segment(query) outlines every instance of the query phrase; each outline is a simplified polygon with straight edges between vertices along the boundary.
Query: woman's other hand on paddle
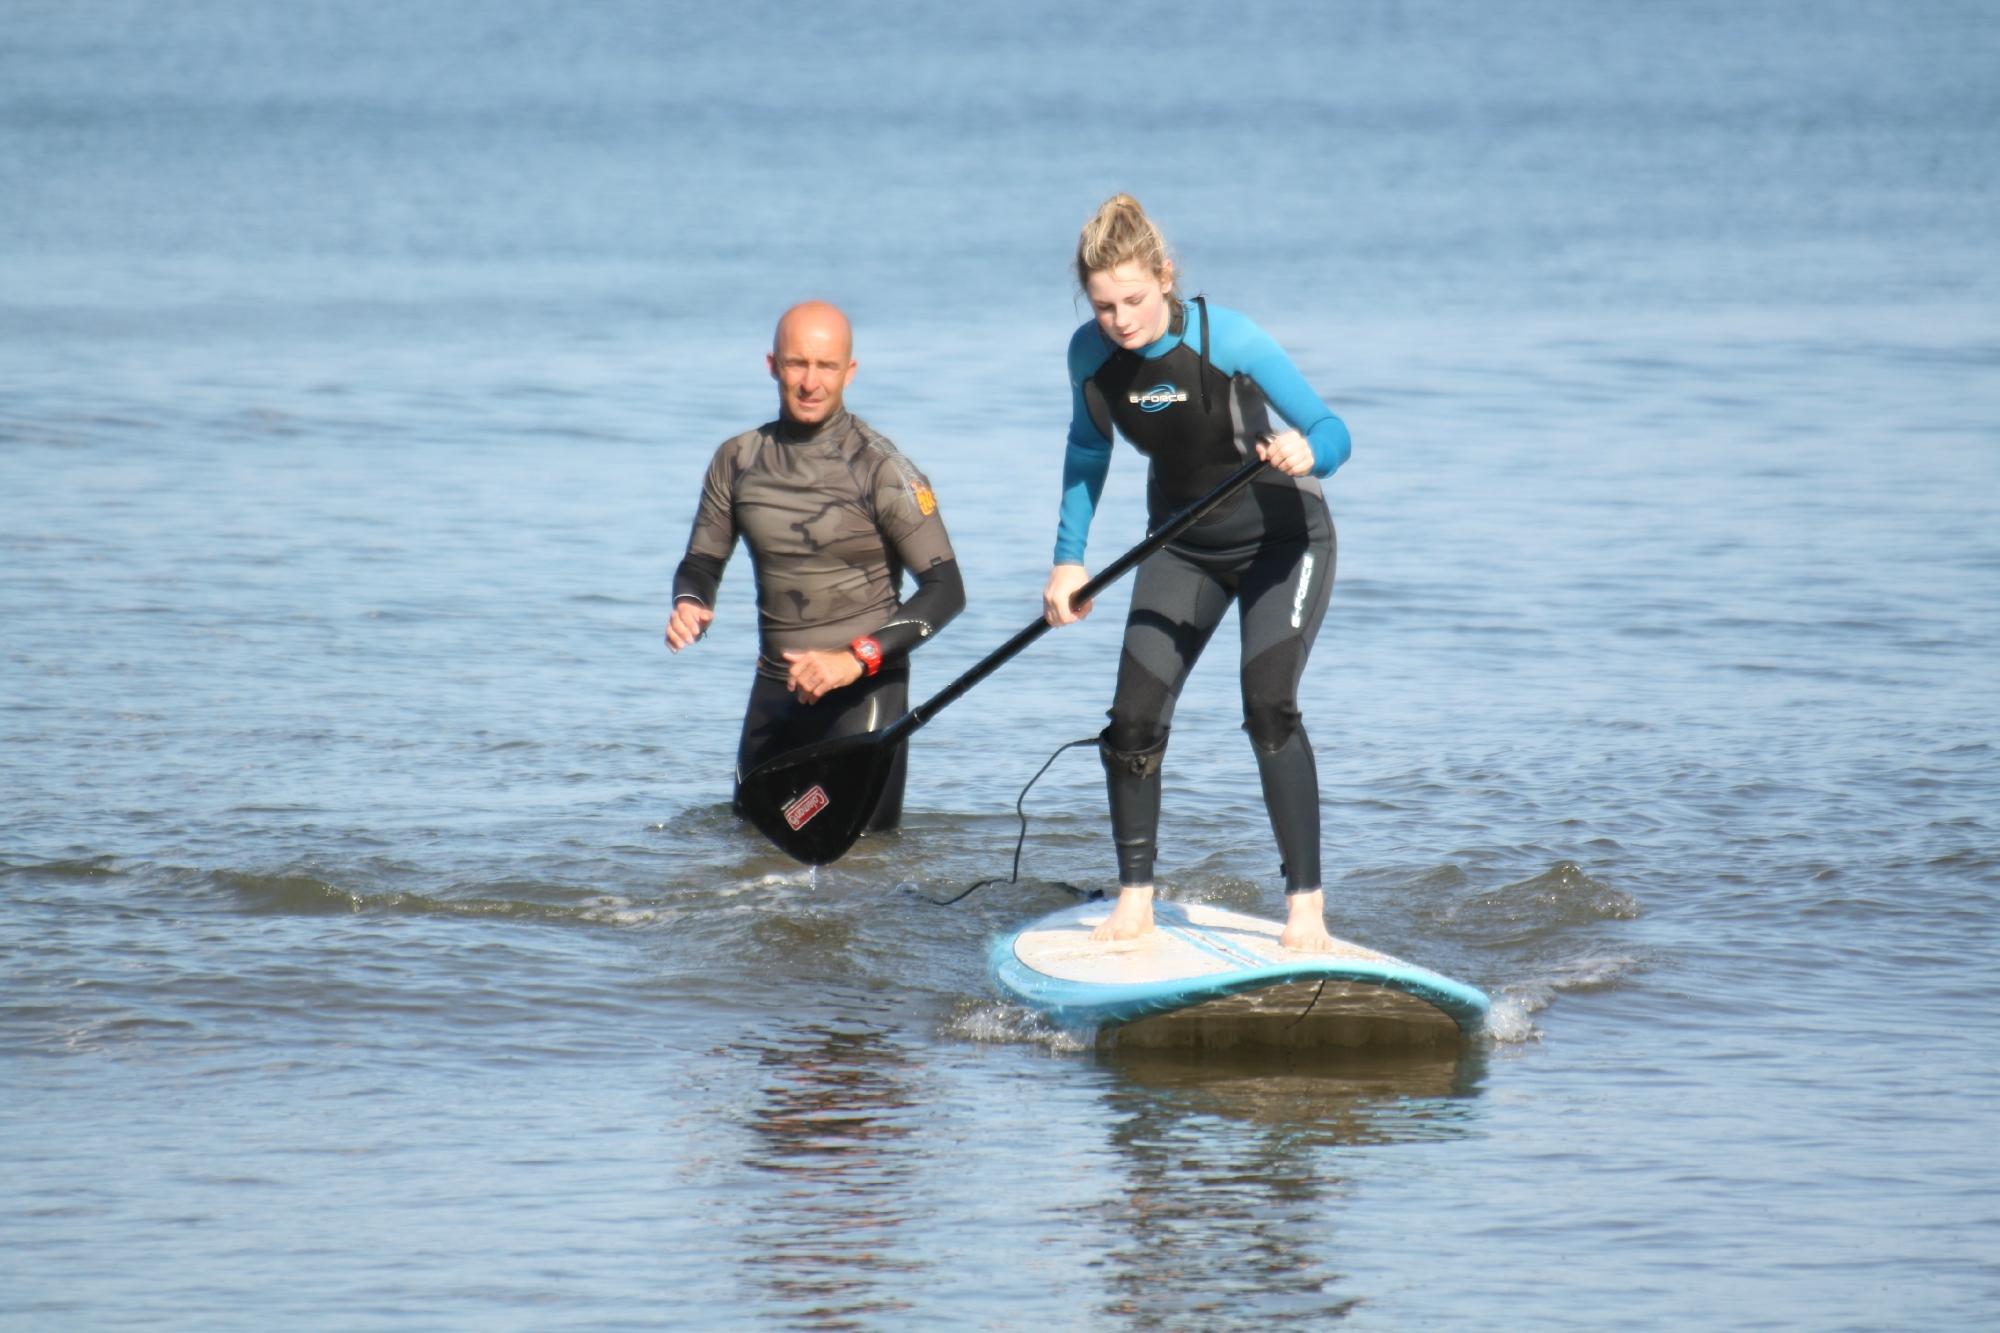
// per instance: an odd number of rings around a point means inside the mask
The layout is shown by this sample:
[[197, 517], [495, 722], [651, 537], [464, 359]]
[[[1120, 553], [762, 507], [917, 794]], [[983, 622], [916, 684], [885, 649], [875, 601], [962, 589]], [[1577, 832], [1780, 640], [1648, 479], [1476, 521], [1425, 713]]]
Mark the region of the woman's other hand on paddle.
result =
[[677, 601], [665, 631], [665, 640], [670, 650], [676, 653], [703, 637], [714, 615], [712, 610], [691, 599]]
[[802, 703], [815, 704], [827, 694], [851, 684], [860, 679], [863, 673], [862, 663], [850, 652], [845, 650], [784, 651], [783, 656], [790, 665], [788, 685]]
[[1289, 476], [1301, 476], [1311, 471], [1315, 461], [1311, 445], [1303, 435], [1296, 431], [1288, 431], [1265, 438], [1257, 445], [1258, 457]]
[[1056, 564], [1044, 589], [1044, 618], [1052, 627], [1074, 623], [1086, 617], [1093, 607], [1094, 602], [1085, 602], [1072, 610], [1071, 596], [1089, 580], [1085, 566], [1077, 564]]

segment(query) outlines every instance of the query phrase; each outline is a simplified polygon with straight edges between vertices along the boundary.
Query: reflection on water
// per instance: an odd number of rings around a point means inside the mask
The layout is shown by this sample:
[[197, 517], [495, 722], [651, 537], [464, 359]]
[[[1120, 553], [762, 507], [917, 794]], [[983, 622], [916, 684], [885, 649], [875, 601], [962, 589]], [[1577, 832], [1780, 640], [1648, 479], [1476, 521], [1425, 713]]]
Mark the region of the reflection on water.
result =
[[1269, 1327], [1273, 1319], [1306, 1321], [1348, 1315], [1362, 1299], [1345, 1285], [1339, 1259], [1339, 1216], [1348, 1188], [1340, 1157], [1342, 1150], [1457, 1137], [1467, 1132], [1484, 1069], [1483, 1052], [1427, 1050], [1391, 1054], [1219, 1053], [1107, 1050], [1096, 1057], [1114, 1078], [1105, 1096], [1110, 1144], [1121, 1163], [1123, 1191], [1094, 1205], [1098, 1223], [1110, 1236], [1105, 1261], [1111, 1269], [1101, 1314], [1141, 1327]]
[[790, 1313], [799, 1326], [819, 1328], [863, 1327], [868, 1319], [908, 1308], [888, 1291], [907, 1288], [923, 1262], [899, 1251], [922, 1161], [905, 1149], [919, 1101], [910, 1085], [911, 1058], [877, 1028], [817, 1026], [801, 1030], [793, 1040], [763, 1048], [758, 1057], [770, 1080], [748, 1122], [757, 1143], [746, 1165], [781, 1178], [777, 1188], [763, 1195], [747, 1229], [745, 1251], [750, 1286]]
[[[878, 1016], [845, 1012], [735, 1046], [754, 1066], [728, 1228], [746, 1300], [769, 1326], [838, 1329], [926, 1323], [944, 1311], [1065, 1327], [1204, 1328], [1295, 1326], [1346, 1313], [1379, 1295], [1348, 1278], [1341, 1225], [1362, 1153], [1449, 1140], [1473, 1133], [1486, 1056], [1479, 1048], [1367, 1052], [1094, 1050], [1020, 1066], [1009, 1055], [957, 1064], [915, 1045]], [[975, 1085], [983, 1105], [996, 1087], [1029, 1088], [1020, 1114], [985, 1121], [961, 1095]], [[998, 1269], [965, 1262], [991, 1246], [1017, 1256]], [[1052, 1282], [1067, 1274], [1070, 1294], [1051, 1307]]]
[[1450, 1046], [1370, 1051], [1171, 1051], [1119, 1049], [1099, 1053], [1099, 1063], [1119, 1076], [1122, 1086], [1116, 1095], [1137, 1114], [1152, 1100], [1152, 1114], [1213, 1116], [1233, 1121], [1283, 1126], [1319, 1146], [1382, 1144], [1463, 1134], [1485, 1075], [1487, 1054], [1483, 1048]]

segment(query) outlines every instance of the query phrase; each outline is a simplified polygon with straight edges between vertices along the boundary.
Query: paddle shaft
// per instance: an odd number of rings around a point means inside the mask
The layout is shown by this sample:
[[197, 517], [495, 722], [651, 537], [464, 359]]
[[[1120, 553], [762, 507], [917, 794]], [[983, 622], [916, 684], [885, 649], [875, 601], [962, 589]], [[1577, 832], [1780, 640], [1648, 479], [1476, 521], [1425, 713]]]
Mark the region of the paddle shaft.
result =
[[[1071, 608], [1083, 605], [1244, 487], [1268, 464], [1253, 457], [1208, 493], [1177, 513], [1140, 543], [1109, 564], [1072, 594]], [[1039, 617], [951, 683], [875, 735], [880, 744], [896, 745], [1052, 628], [1046, 619]]]

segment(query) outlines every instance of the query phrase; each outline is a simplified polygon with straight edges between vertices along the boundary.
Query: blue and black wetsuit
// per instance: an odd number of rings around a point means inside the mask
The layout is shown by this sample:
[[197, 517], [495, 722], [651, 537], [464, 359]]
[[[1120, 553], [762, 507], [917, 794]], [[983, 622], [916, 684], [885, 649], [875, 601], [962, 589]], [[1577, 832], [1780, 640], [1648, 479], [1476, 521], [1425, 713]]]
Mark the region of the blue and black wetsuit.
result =
[[1149, 458], [1148, 507], [1153, 526], [1213, 488], [1273, 432], [1271, 409], [1307, 437], [1315, 458], [1311, 476], [1294, 478], [1271, 469], [1140, 567], [1133, 593], [1114, 698], [1101, 744], [1122, 886], [1152, 883], [1160, 805], [1160, 769], [1175, 704], [1193, 666], [1233, 600], [1239, 607], [1244, 726], [1250, 735], [1289, 893], [1321, 888], [1319, 799], [1316, 766], [1298, 706], [1298, 683], [1327, 605], [1334, 574], [1336, 542], [1332, 520], [1316, 478], [1330, 475], [1350, 454], [1348, 429], [1316, 395], [1278, 345], [1244, 315], [1196, 299], [1177, 306], [1163, 338], [1137, 352], [1117, 348], [1089, 321], [1070, 340], [1069, 367], [1073, 398], [1055, 561], [1082, 564], [1087, 533], [1109, 468], [1114, 428]]

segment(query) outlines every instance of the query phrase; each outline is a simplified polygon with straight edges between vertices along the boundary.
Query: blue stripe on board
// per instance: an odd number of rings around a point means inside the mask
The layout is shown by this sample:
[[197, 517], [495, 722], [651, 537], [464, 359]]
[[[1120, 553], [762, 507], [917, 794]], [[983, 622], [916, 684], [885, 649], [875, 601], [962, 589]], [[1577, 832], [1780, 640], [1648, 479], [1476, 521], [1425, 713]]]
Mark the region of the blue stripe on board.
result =
[[1235, 969], [1269, 966], [1263, 957], [1245, 951], [1223, 937], [1219, 931], [1193, 922], [1179, 904], [1157, 904], [1156, 924], [1168, 933], [1213, 956]]

